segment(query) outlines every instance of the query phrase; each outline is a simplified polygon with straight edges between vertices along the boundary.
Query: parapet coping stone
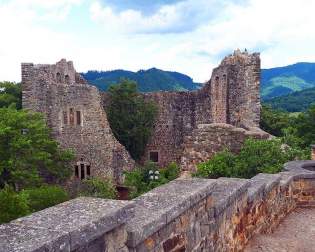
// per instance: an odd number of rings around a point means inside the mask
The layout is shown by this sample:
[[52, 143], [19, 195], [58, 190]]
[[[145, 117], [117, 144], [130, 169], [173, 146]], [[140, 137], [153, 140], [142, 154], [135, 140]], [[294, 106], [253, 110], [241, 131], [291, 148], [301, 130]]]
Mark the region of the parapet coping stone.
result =
[[133, 201], [136, 203], [135, 210], [135, 217], [127, 221], [127, 228], [128, 238], [127, 245], [133, 248], [176, 218], [202, 200], [211, 195], [212, 191], [216, 184], [216, 180], [196, 178], [192, 178], [188, 179], [177, 179], [162, 186], [158, 187], [143, 195], [138, 197]]
[[46, 209], [25, 217], [13, 221], [7, 224], [0, 225], [0, 248], [1, 252], [8, 252], [21, 251], [25, 252], [46, 251], [72, 251], [84, 245], [117, 227], [122, 225], [130, 218], [134, 216], [134, 207], [135, 203], [132, 201], [123, 201], [84, 197], [80, 197]]
[[281, 179], [281, 175], [277, 174], [267, 174], [261, 173], [257, 175], [250, 179], [250, 186], [248, 189], [248, 202], [252, 202], [255, 200], [260, 199], [266, 195], [276, 186], [280, 184]]
[[222, 178], [217, 179], [217, 184], [214, 189], [212, 194], [213, 198], [214, 217], [218, 216], [223, 213], [225, 209], [226, 209], [234, 202], [239, 199], [240, 196], [246, 194], [248, 189], [250, 185], [249, 179], [229, 178], [222, 177]]

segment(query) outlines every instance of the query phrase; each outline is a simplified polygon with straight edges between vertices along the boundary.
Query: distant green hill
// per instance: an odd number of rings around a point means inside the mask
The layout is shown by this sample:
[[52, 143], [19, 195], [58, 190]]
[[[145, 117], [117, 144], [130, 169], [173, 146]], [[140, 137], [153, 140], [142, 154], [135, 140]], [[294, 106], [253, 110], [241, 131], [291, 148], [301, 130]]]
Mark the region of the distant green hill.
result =
[[308, 109], [310, 105], [315, 104], [315, 88], [309, 88], [311, 89], [307, 89], [300, 91], [294, 92], [290, 94], [284, 96], [273, 98], [274, 99], [265, 100], [264, 103], [267, 104], [271, 105], [274, 109], [279, 109], [284, 110], [290, 112], [299, 112], [304, 111]]
[[101, 90], [106, 91], [110, 85], [115, 84], [119, 81], [120, 78], [127, 78], [136, 81], [138, 84], [138, 88], [140, 92], [167, 91], [184, 91], [195, 90], [203, 86], [199, 83], [195, 83], [189, 76], [176, 72], [164, 71], [156, 68], [152, 68], [147, 70], [141, 70], [137, 72], [125, 71], [126, 70], [103, 71], [89, 71], [85, 73], [82, 73], [83, 77], [93, 85], [97, 86]]
[[315, 87], [315, 63], [297, 63], [292, 65], [287, 66], [268, 69], [263, 69], [261, 77], [261, 95], [263, 100], [266, 100], [272, 98], [289, 94], [294, 92], [299, 91], [310, 88]]

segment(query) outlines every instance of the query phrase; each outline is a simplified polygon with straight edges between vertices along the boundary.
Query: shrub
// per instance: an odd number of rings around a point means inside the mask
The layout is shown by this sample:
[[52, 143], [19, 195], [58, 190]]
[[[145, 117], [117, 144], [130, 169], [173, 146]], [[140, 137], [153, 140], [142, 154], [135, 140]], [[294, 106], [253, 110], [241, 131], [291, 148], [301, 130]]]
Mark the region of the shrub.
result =
[[109, 199], [115, 199], [117, 196], [117, 191], [114, 184], [108, 179], [104, 180], [105, 179], [95, 178], [88, 178], [90, 179], [83, 180], [80, 186], [79, 191], [79, 195], [82, 196], [95, 197]]
[[38, 188], [27, 189], [22, 191], [21, 194], [22, 194], [26, 195], [29, 200], [28, 204], [30, 208], [33, 212], [42, 210], [43, 209], [59, 204], [68, 200], [69, 198], [67, 193], [62, 187], [58, 186], [53, 186], [45, 185]]
[[247, 139], [239, 152], [239, 154], [235, 155], [226, 150], [218, 153], [211, 159], [198, 165], [195, 175], [196, 176], [212, 178], [225, 177], [231, 177], [250, 178], [261, 172], [266, 173], [276, 173], [281, 171], [284, 163], [296, 159], [302, 159], [306, 156], [304, 152], [294, 148], [284, 145], [280, 139], [266, 140], [261, 140]]
[[225, 177], [229, 177], [232, 176], [232, 170], [235, 163], [235, 156], [227, 150], [218, 153], [211, 159], [206, 162], [198, 164], [197, 167], [197, 171], [195, 175], [194, 173], [195, 176], [211, 178]]
[[8, 222], [19, 217], [25, 216], [31, 212], [28, 205], [28, 200], [27, 195], [23, 194], [19, 194], [12, 189], [12, 188], [7, 185], [3, 188], [5, 189], [0, 190], [0, 224]]
[[[125, 173], [125, 185], [131, 188], [131, 191], [129, 195], [131, 199], [136, 197], [149, 191], [172, 180], [176, 179], [179, 175], [180, 169], [176, 163], [170, 163], [167, 167], [159, 169], [154, 163], [148, 161], [143, 167], [139, 167], [132, 171]], [[150, 177], [155, 175], [150, 174], [150, 170], [154, 173], [158, 171], [160, 173], [157, 175], [158, 179], [150, 179]]]

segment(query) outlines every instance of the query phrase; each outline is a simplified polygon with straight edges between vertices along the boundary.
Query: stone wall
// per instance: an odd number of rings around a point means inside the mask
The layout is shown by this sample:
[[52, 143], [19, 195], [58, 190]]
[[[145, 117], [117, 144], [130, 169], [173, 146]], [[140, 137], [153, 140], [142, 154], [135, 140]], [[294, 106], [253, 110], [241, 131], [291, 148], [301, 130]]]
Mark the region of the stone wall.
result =
[[62, 148], [69, 148], [75, 151], [76, 156], [76, 160], [73, 165], [73, 175], [77, 174], [80, 177], [94, 176], [114, 178], [117, 183], [121, 182], [122, 178], [122, 170], [128, 170], [132, 169], [134, 162], [125, 149], [114, 137], [110, 128], [105, 111], [104, 111], [100, 94], [96, 87], [89, 85], [75, 70], [72, 63], [62, 60], [54, 65], [44, 65], [22, 64], [22, 96], [23, 108], [38, 112], [44, 113], [48, 125], [52, 130], [52, 135], [60, 144]]
[[245, 129], [236, 127], [230, 124], [220, 123], [213, 123], [211, 124], [199, 124], [197, 128], [194, 129], [192, 133], [184, 138], [183, 147], [183, 151], [181, 155], [181, 166], [182, 170], [191, 171], [196, 171], [196, 165], [199, 163], [204, 162], [212, 158], [215, 153], [222, 151], [225, 149], [227, 149], [234, 153], [238, 153], [241, 147], [244, 143], [246, 139], [250, 138], [261, 139], [267, 139], [271, 136], [258, 128], [254, 130], [245, 130]]
[[80, 251], [84, 252], [109, 251], [173, 251], [241, 251], [249, 240], [256, 234], [272, 232], [286, 215], [297, 207], [315, 207], [315, 161], [295, 161], [286, 164], [283, 172], [276, 174], [260, 174], [250, 179], [221, 178], [216, 180], [200, 179], [179, 179], [155, 189], [137, 198], [133, 201], [120, 201], [84, 198], [79, 198], [16, 220], [0, 226], [0, 247], [2, 252], [23, 251], [35, 252], [44, 251]]
[[[159, 157], [158, 164], [163, 167], [173, 161], [180, 163], [185, 147], [183, 144], [185, 138], [190, 136], [199, 124], [224, 123], [243, 128], [247, 130], [251, 130], [259, 127], [260, 113], [260, 97], [259, 93], [260, 79], [260, 57], [258, 53], [248, 54], [246, 51], [242, 53], [238, 50], [231, 55], [226, 57], [217, 68], [214, 69], [211, 78], [202, 89], [191, 92], [156, 92], [143, 94], [146, 100], [154, 101], [158, 105], [159, 113], [152, 136], [147, 146], [143, 160], [144, 161], [150, 160], [150, 152], [157, 152]], [[102, 97], [106, 100], [106, 95]]]

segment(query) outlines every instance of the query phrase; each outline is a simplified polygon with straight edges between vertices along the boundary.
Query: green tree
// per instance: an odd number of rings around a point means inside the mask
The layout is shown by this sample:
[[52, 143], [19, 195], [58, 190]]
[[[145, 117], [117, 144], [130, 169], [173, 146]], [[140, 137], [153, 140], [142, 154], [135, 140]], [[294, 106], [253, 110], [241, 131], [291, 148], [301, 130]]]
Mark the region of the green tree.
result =
[[[159, 169], [155, 163], [149, 162], [142, 167], [138, 167], [132, 171], [125, 172], [125, 185], [131, 189], [129, 196], [131, 199], [136, 197], [149, 191], [159, 186], [167, 183], [172, 180], [176, 179], [179, 176], [180, 170], [176, 163], [171, 163], [164, 168]], [[153, 175], [156, 172], [160, 172], [157, 176]], [[149, 174], [152, 170], [153, 174]], [[154, 180], [153, 177], [150, 176], [154, 176]]]
[[272, 135], [277, 136], [282, 136], [283, 134], [283, 129], [284, 129], [290, 126], [290, 118], [289, 113], [277, 110], [273, 110], [270, 106], [262, 106], [261, 114], [260, 127], [264, 130]]
[[13, 106], [17, 108], [15, 109], [21, 109], [22, 105], [22, 98], [21, 85], [19, 84], [14, 83], [10, 82], [0, 82], [0, 108], [2, 107], [6, 107]]
[[25, 216], [31, 212], [28, 205], [28, 199], [27, 195], [23, 194], [20, 194], [14, 191], [10, 186], [6, 185], [4, 189], [0, 190], [0, 224], [8, 222], [19, 217]]
[[32, 212], [40, 211], [40, 210], [59, 204], [68, 200], [69, 198], [67, 193], [61, 186], [53, 185], [44, 185], [38, 188], [32, 188], [21, 191], [20, 195], [21, 193], [22, 195], [23, 193], [28, 200], [29, 209], [30, 208]]
[[115, 199], [117, 196], [117, 191], [113, 183], [108, 179], [93, 178], [89, 178], [82, 181], [79, 186], [78, 194], [81, 196], [95, 197], [107, 199]]
[[43, 181], [43, 177], [48, 178], [53, 182], [61, 182], [69, 177], [71, 173], [70, 166], [70, 162], [73, 157], [72, 151], [64, 151], [59, 148], [57, 142], [50, 138], [49, 131], [41, 114], [37, 113], [32, 113], [21, 110], [18, 111], [12, 108], [0, 108], [0, 186], [3, 187], [5, 183], [11, 184], [18, 190], [26, 187], [30, 187], [38, 185]]
[[123, 144], [135, 160], [139, 160], [143, 154], [148, 140], [151, 134], [157, 112], [157, 108], [154, 103], [145, 101], [143, 97], [137, 92], [137, 84], [131, 80], [122, 79], [118, 85], [114, 85], [109, 88], [110, 102], [109, 106], [107, 108], [107, 115], [112, 131], [121, 144]]
[[309, 148], [309, 145], [315, 143], [315, 105], [313, 105], [304, 113], [300, 113], [296, 119], [294, 123], [294, 128], [296, 129], [295, 133], [297, 137], [299, 137], [302, 141], [301, 146], [305, 148]]

